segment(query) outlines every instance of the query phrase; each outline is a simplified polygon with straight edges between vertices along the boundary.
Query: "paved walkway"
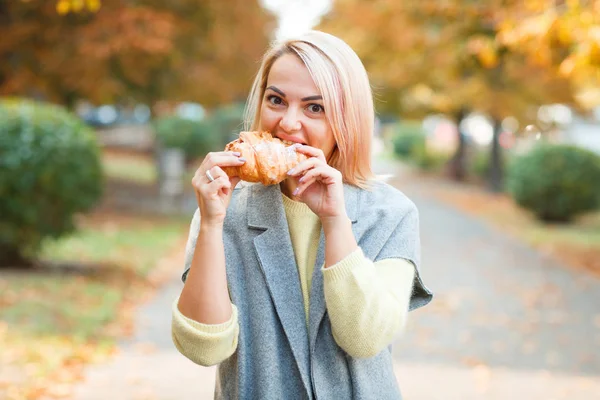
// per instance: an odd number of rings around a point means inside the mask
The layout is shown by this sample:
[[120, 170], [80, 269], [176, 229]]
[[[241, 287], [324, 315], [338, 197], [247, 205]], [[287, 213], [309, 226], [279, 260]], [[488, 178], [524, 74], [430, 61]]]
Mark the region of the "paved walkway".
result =
[[420, 211], [422, 238], [423, 278], [437, 296], [429, 306], [414, 312], [407, 332], [394, 348], [399, 378], [405, 395], [409, 400], [458, 399], [464, 400], [477, 399], [571, 399], [600, 399], [600, 279], [561, 265], [476, 219], [438, 202], [428, 195], [428, 182], [417, 183], [401, 176], [391, 182], [416, 202]]
[[[504, 399], [545, 400], [558, 399], [581, 400], [600, 399], [600, 280], [560, 265], [479, 221], [433, 199], [428, 193], [428, 183], [416, 181], [403, 172], [395, 170], [396, 176], [390, 181], [415, 201], [420, 211], [424, 280], [436, 294], [434, 301], [428, 306], [411, 314], [407, 333], [394, 347], [397, 375], [406, 400], [439, 400]], [[77, 388], [75, 400], [212, 399], [215, 369], [196, 366], [177, 353], [170, 340], [170, 305], [183, 286], [178, 278], [182, 267], [176, 266], [172, 280], [151, 301], [140, 309], [136, 336], [122, 345], [120, 354], [107, 364], [89, 367], [85, 382]], [[389, 171], [390, 165], [378, 162], [379, 171]]]

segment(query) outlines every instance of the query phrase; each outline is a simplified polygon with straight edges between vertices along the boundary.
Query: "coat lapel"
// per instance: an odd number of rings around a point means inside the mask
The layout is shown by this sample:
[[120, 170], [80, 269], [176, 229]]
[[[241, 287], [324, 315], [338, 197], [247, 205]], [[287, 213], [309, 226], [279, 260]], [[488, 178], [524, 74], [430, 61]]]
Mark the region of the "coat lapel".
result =
[[[326, 305], [324, 296], [323, 275], [321, 270], [324, 265], [325, 259], [325, 243], [323, 230], [321, 229], [319, 244], [311, 285], [309, 319], [310, 352], [314, 350], [318, 329], [326, 309]], [[352, 228], [356, 238], [356, 223], [359, 210], [360, 198], [360, 189], [346, 184], [344, 186], [344, 195], [347, 213], [352, 222]]]
[[248, 228], [265, 231], [254, 238], [256, 253], [278, 316], [295, 358], [307, 392], [311, 394], [309, 347], [304, 306], [297, 267], [289, 234], [289, 230], [283, 205], [281, 192], [278, 185], [265, 186], [259, 185], [253, 185], [250, 189], [250, 195], [248, 199]]

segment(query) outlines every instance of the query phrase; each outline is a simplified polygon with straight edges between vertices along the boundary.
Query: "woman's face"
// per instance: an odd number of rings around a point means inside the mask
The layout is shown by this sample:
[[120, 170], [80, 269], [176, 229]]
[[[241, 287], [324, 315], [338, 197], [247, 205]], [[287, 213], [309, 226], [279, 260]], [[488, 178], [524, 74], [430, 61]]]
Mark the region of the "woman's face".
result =
[[261, 103], [260, 124], [261, 130], [269, 131], [278, 138], [311, 146], [322, 150], [327, 160], [335, 148], [335, 140], [330, 126], [327, 120], [321, 94], [317, 88], [307, 68], [297, 56], [290, 54], [285, 54], [274, 62], [269, 73], [265, 92]]

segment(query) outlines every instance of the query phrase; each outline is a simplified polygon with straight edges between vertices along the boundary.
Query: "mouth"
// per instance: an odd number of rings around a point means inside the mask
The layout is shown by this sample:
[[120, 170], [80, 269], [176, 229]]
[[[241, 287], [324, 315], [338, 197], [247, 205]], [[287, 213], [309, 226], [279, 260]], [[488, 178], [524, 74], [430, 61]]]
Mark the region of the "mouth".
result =
[[275, 136], [284, 142], [284, 143], [289, 144], [293, 144], [297, 143], [299, 144], [306, 145], [306, 143], [297, 137], [279, 134]]

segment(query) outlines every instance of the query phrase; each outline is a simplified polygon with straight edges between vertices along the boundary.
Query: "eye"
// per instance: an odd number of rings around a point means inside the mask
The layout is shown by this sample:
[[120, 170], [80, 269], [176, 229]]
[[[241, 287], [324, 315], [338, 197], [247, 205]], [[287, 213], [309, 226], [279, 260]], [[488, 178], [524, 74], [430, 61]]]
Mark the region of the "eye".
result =
[[323, 106], [319, 104], [313, 103], [308, 106], [308, 110], [312, 113], [319, 113], [324, 112], [324, 108]]
[[275, 95], [270, 95], [267, 98], [267, 100], [270, 104], [275, 105], [281, 105], [283, 102], [283, 100], [279, 97]]

